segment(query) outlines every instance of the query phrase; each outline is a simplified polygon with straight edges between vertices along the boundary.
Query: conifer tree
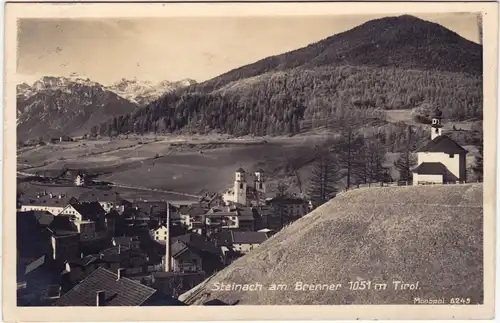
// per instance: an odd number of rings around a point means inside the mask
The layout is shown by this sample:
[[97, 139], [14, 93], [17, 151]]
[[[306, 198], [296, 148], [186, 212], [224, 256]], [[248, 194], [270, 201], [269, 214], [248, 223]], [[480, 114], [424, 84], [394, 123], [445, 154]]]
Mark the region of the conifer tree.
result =
[[475, 157], [475, 161], [474, 165], [472, 169], [478, 181], [482, 182], [483, 180], [483, 141], [482, 137], [481, 137], [478, 142], [477, 149], [478, 147], [478, 152], [479, 154]]
[[326, 151], [319, 154], [318, 159], [315, 164], [310, 181], [308, 192], [310, 198], [314, 206], [319, 206], [336, 196], [337, 190], [336, 186], [341, 177], [339, 165], [335, 157], [331, 152]]
[[398, 158], [394, 164], [397, 169], [399, 173], [399, 180], [401, 181], [412, 182], [413, 177], [411, 171], [412, 167], [414, 167], [417, 161], [415, 157], [412, 152], [414, 147], [413, 139], [413, 135], [411, 126], [408, 127], [407, 141], [403, 151], [400, 154]]

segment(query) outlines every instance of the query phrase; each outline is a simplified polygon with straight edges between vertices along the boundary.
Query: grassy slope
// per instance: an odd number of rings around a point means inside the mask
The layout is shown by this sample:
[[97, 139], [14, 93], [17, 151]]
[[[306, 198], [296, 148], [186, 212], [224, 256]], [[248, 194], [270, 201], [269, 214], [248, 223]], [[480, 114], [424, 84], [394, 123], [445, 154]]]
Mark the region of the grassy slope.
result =
[[[482, 236], [483, 217], [481, 184], [462, 185], [377, 188], [352, 190], [331, 201], [277, 234], [260, 246], [193, 290], [180, 297], [192, 304], [200, 304], [208, 300], [217, 299], [230, 303], [265, 305], [290, 304], [399, 304], [412, 303], [414, 297], [426, 297], [430, 298], [471, 297], [474, 302], [481, 302], [483, 297], [482, 288], [483, 281]], [[236, 292], [212, 292], [214, 282], [235, 283], [262, 283], [265, 287], [272, 283], [288, 284], [289, 291]], [[341, 283], [346, 287], [337, 291], [292, 291], [297, 280], [307, 283]], [[367, 290], [350, 291], [346, 288], [348, 281], [359, 279], [389, 283], [389, 288], [384, 291]], [[419, 281], [420, 289], [416, 291], [395, 291], [391, 288], [392, 280]]]

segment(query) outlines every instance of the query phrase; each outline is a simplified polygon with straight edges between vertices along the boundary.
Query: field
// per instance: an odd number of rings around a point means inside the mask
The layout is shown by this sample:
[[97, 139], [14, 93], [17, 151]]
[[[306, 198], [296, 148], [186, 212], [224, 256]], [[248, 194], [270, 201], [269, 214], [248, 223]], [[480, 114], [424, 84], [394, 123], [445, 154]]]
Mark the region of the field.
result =
[[193, 137], [187, 138], [179, 137], [148, 139], [123, 139], [108, 141], [83, 141], [53, 144], [18, 151], [18, 170], [28, 173], [56, 174], [64, 168], [77, 169], [99, 174], [97, 179], [121, 184], [148, 187], [154, 189], [170, 190], [184, 193], [197, 194], [205, 190], [222, 191], [232, 183], [235, 169], [242, 167], [250, 171], [261, 167], [275, 179], [283, 176], [286, 162], [304, 164], [314, 152], [314, 144], [323, 137], [319, 136], [256, 139], [252, 138], [234, 139], [202, 137]]
[[[472, 303], [483, 303], [483, 189], [482, 184], [418, 186], [355, 189], [339, 196], [279, 232], [260, 246], [182, 296], [181, 300], [191, 304], [199, 305], [211, 300], [218, 300], [227, 304], [250, 305], [321, 305], [344, 304], [413, 304], [414, 297], [439, 299], [467, 295]], [[231, 291], [214, 291], [216, 284], [249, 284], [258, 282], [265, 287], [259, 292]], [[342, 284], [338, 290], [319, 289], [305, 291], [295, 290], [297, 282], [312, 284]], [[393, 281], [418, 284], [418, 290], [395, 290]], [[371, 282], [371, 287], [360, 290], [349, 290], [349, 282]], [[279, 290], [268, 290], [274, 284], [281, 284], [287, 288]], [[387, 284], [387, 289], [376, 289], [375, 284]]]
[[[214, 191], [221, 192], [231, 185], [234, 178], [234, 171], [239, 167], [252, 171], [262, 167], [268, 177], [268, 186], [272, 192], [276, 188], [278, 181], [284, 181], [294, 187], [293, 192], [306, 191], [311, 173], [311, 161], [315, 153], [315, 146], [321, 144], [327, 138], [323, 132], [301, 136], [264, 138], [241, 138], [237, 139], [220, 136], [195, 136], [133, 137], [110, 140], [82, 140], [74, 142], [66, 142], [18, 150], [18, 170], [28, 173], [40, 173], [54, 176], [60, 173], [62, 169], [81, 169], [88, 173], [98, 174], [97, 179], [125, 185], [137, 186], [197, 195], [205, 191]], [[393, 165], [399, 154], [387, 153], [385, 166], [390, 168], [391, 175], [395, 178], [399, 175]], [[298, 170], [298, 178], [286, 172], [287, 164]], [[157, 196], [162, 194], [135, 191], [132, 195]], [[473, 163], [473, 154], [469, 154], [468, 163]], [[472, 152], [474, 147], [465, 147]]]

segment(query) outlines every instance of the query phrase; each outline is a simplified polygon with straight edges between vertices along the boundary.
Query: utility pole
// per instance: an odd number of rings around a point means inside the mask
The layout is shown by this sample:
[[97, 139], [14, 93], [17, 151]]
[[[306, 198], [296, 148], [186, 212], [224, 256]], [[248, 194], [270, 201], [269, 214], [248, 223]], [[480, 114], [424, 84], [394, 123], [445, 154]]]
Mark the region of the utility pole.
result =
[[171, 270], [171, 265], [170, 238], [170, 205], [167, 201], [167, 226], [166, 224], [167, 230], [166, 246], [165, 259], [165, 272], [170, 272]]

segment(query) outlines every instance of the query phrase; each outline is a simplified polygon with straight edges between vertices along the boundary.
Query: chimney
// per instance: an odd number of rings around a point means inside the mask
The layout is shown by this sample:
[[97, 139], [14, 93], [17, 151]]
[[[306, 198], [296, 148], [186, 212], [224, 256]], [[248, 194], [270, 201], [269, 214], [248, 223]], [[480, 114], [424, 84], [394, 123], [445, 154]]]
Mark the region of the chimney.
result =
[[124, 270], [123, 268], [119, 268], [117, 271], [117, 280], [120, 280], [123, 275]]
[[167, 203], [167, 220], [166, 218], [167, 226], [167, 237], [166, 241], [165, 258], [165, 272], [170, 272], [171, 268], [171, 264], [170, 245], [170, 206], [168, 202]]
[[118, 254], [121, 254], [121, 244], [118, 244]]
[[51, 193], [49, 193], [49, 197], [52, 198], [53, 198], [53, 194]]
[[96, 306], [102, 306], [104, 305], [105, 295], [105, 291], [103, 290], [101, 290], [96, 292]]

